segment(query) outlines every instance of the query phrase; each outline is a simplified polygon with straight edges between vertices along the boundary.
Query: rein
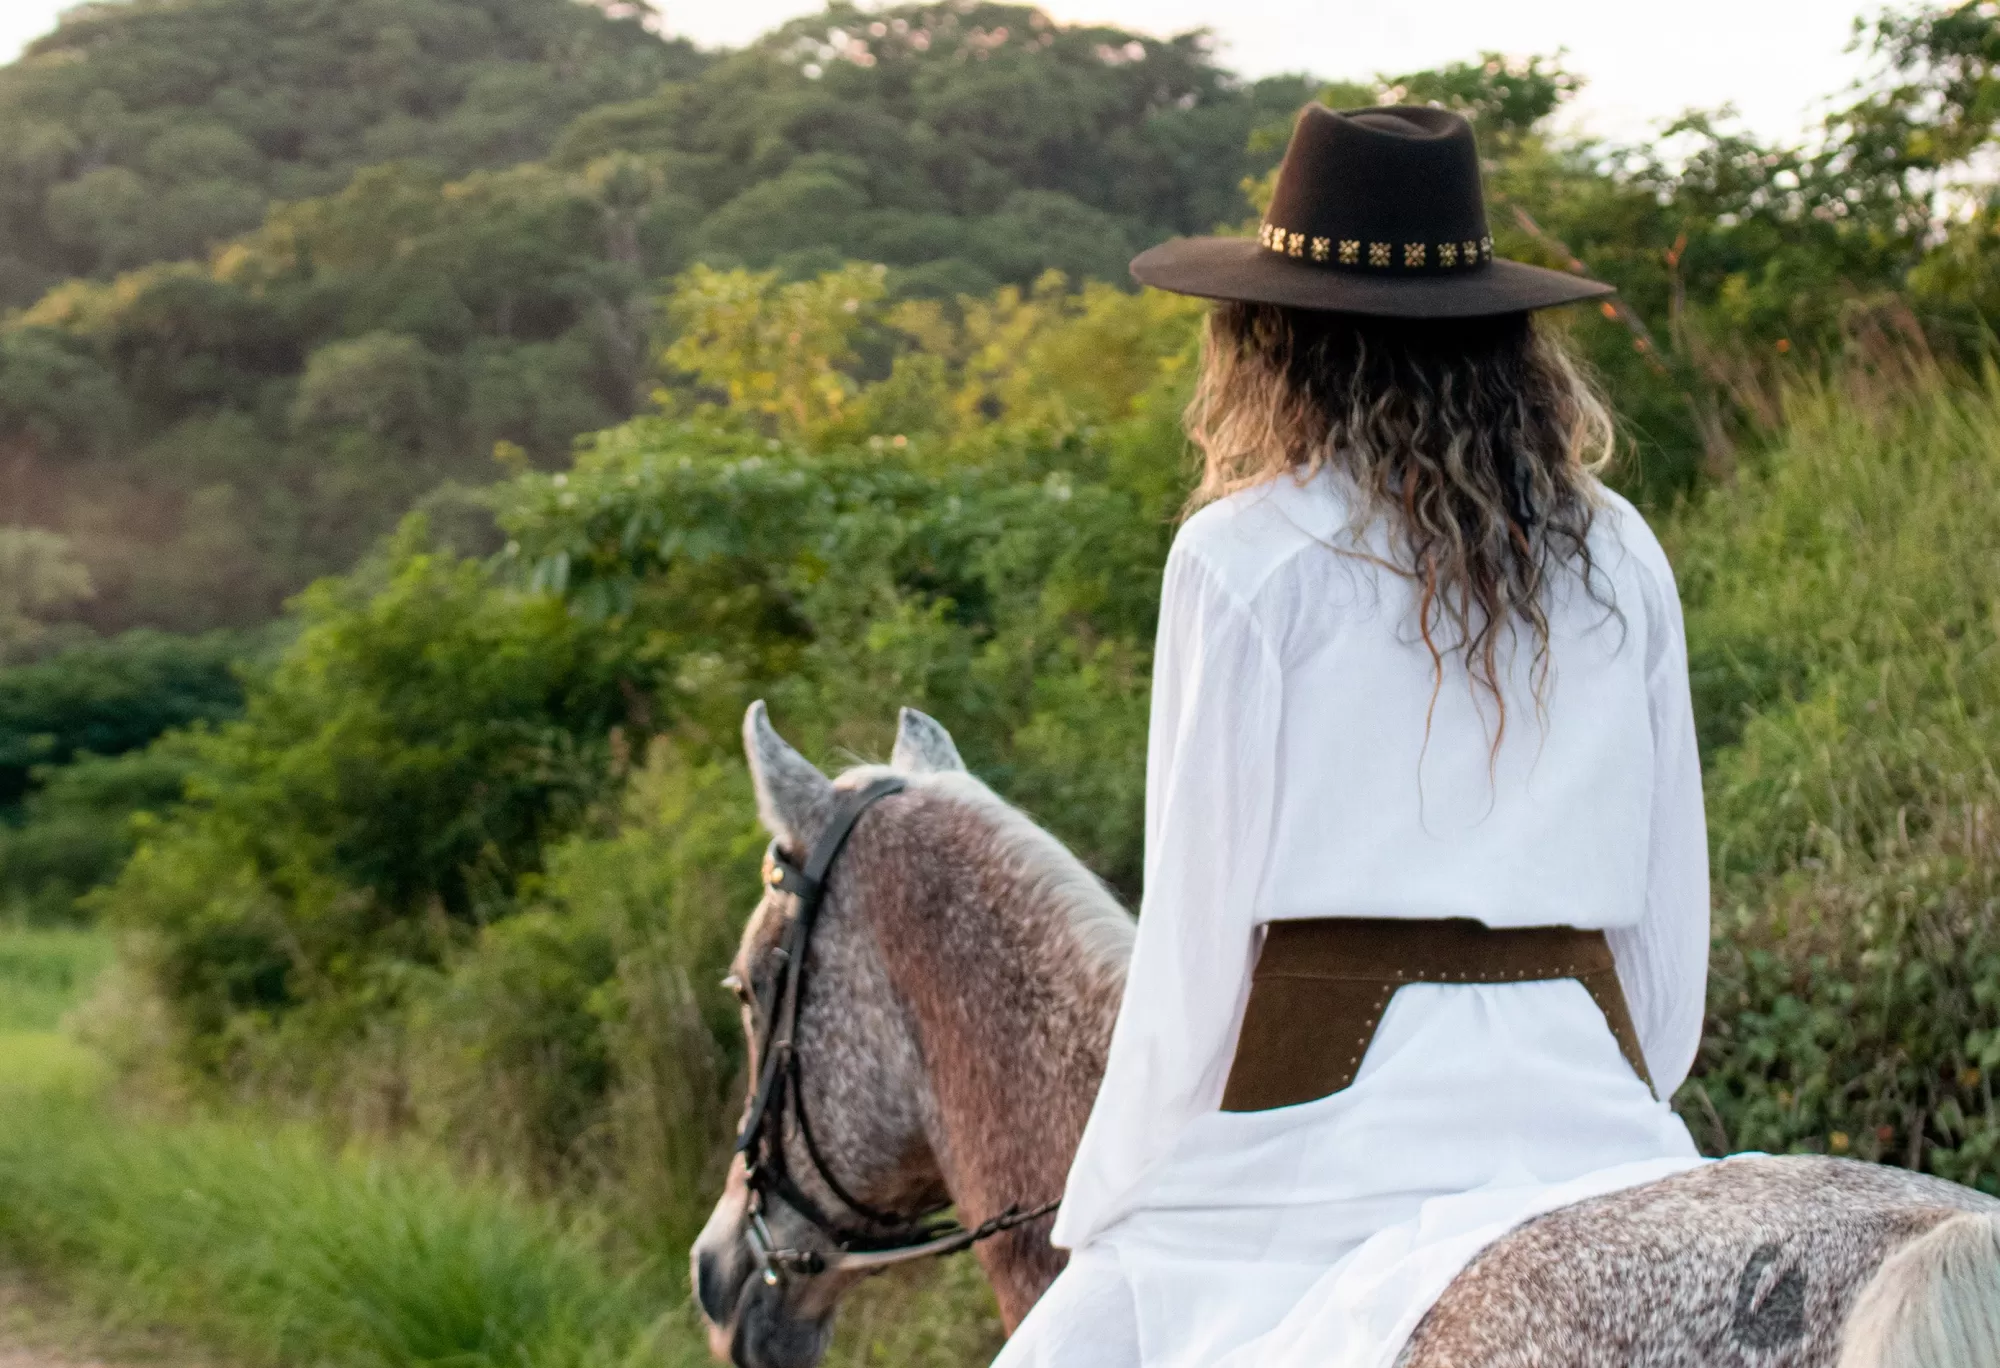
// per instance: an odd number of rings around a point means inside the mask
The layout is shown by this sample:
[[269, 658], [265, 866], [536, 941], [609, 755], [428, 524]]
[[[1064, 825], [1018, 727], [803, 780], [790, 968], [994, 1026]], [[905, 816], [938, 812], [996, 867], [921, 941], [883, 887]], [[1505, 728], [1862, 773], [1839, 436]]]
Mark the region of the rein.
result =
[[[802, 868], [787, 860], [774, 840], [769, 850], [770, 886], [797, 899], [796, 912], [780, 946], [771, 953], [775, 966], [768, 988], [754, 1004], [753, 1045], [759, 1064], [758, 1079], [734, 1148], [744, 1157], [749, 1196], [748, 1236], [767, 1284], [775, 1285], [786, 1272], [809, 1276], [832, 1272], [873, 1272], [907, 1262], [952, 1254], [1056, 1210], [1058, 1199], [1024, 1211], [1014, 1206], [971, 1228], [942, 1215], [949, 1203], [909, 1216], [882, 1211], [854, 1197], [831, 1173], [814, 1137], [806, 1112], [796, 1037], [806, 955], [831, 868], [860, 817], [876, 803], [906, 788], [902, 778], [886, 777], [842, 795]], [[791, 1111], [813, 1175], [861, 1224], [836, 1219], [799, 1187], [789, 1171], [784, 1147], [786, 1110]], [[765, 1219], [765, 1208], [772, 1197], [784, 1202], [837, 1247], [834, 1253], [777, 1247]]]

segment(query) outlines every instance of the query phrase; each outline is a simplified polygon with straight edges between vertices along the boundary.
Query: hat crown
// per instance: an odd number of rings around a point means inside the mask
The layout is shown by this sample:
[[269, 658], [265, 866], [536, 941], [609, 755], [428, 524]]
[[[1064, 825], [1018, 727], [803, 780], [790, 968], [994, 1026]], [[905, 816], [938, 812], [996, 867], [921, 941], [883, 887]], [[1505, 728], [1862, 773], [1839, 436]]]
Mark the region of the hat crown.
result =
[[1492, 258], [1476, 141], [1469, 121], [1454, 112], [1427, 106], [1392, 106], [1337, 112], [1315, 102], [1301, 110], [1280, 167], [1271, 204], [1258, 238], [1272, 252], [1332, 268], [1374, 273], [1458, 273], [1482, 269]]

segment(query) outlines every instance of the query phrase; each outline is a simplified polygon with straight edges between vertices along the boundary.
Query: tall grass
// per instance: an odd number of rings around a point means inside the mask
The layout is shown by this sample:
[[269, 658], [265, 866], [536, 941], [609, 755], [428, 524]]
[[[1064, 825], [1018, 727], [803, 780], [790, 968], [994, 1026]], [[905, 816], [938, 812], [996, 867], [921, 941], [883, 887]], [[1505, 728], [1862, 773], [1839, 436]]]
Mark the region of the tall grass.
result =
[[677, 1316], [639, 1275], [612, 1272], [588, 1237], [534, 1204], [412, 1156], [331, 1155], [316, 1133], [247, 1122], [141, 1123], [116, 1119], [98, 1100], [60, 1091], [0, 1091], [0, 1254], [54, 1274], [101, 1315], [168, 1324], [233, 1358], [254, 1363], [313, 1363], [335, 1368], [500, 1368], [596, 1368], [601, 1365], [699, 1362], [696, 1336], [674, 1332]]
[[1934, 818], [2000, 797], [1994, 761], [2000, 754], [2000, 377], [1989, 372], [1983, 384], [1954, 383], [1920, 363], [1906, 362], [1892, 387], [1850, 382], [1792, 391], [1784, 440], [1737, 485], [1715, 492], [1672, 529], [1704, 736], [1712, 754], [1708, 785], [1713, 844], [1724, 878], [1830, 863], [1912, 837]]
[[111, 961], [111, 939], [99, 933], [74, 929], [44, 929], [0, 924], [0, 1102], [10, 1093], [100, 1087], [108, 1075], [101, 1058], [55, 1030], [62, 1018], [81, 1001]]
[[[675, 1269], [618, 1266], [591, 1230], [501, 1184], [470, 1179], [441, 1160], [395, 1151], [330, 1153], [321, 1132], [303, 1125], [276, 1128], [267, 1120], [131, 1121], [79, 1089], [0, 1087], [0, 1258], [48, 1273], [94, 1317], [138, 1327], [158, 1325], [235, 1362], [357, 1368], [687, 1368], [709, 1362], [705, 1341]], [[863, 1292], [841, 1327], [833, 1365], [969, 1365], [989, 1360], [1001, 1338], [992, 1300], [971, 1260], [882, 1281]]]
[[1991, 1076], [2000, 1066], [2000, 492], [2000, 376], [1954, 383], [1920, 363], [1904, 363], [1789, 395], [1784, 439], [1734, 487], [1715, 492], [1674, 529], [1701, 715], [1711, 753], [1707, 781], [1717, 907], [1707, 1038], [1681, 1108], [1708, 1147], [1850, 1154], [1915, 1167], [2000, 1192], [2000, 1110]]
[[[130, 1115], [105, 1094], [110, 1071], [95, 1051], [52, 1028], [84, 998], [110, 958], [109, 938], [82, 931], [0, 930], [0, 1179], [0, 1260], [45, 1274], [96, 1323], [164, 1329], [192, 1346], [243, 1364], [313, 1363], [328, 1368], [617, 1368], [679, 1368], [709, 1362], [706, 1343], [684, 1289], [680, 1233], [648, 1247], [608, 1233], [620, 1223], [603, 1209], [616, 1194], [582, 1205], [536, 1198], [515, 1182], [470, 1175], [459, 1150], [383, 1142], [333, 1147], [322, 1124], [276, 1124], [267, 1112], [175, 1119]], [[857, 1296], [830, 1359], [835, 1368], [972, 1364], [988, 1361], [1000, 1342], [997, 1314], [975, 1264], [966, 1260], [886, 1279]], [[689, 1190], [677, 1202], [692, 1209], [702, 1196]]]
[[581, 1368], [639, 1362], [671, 1365], [702, 1360], [675, 1283], [642, 1266], [621, 1273], [610, 1268], [589, 1232], [499, 1184], [467, 1179], [436, 1159], [395, 1151], [335, 1153], [318, 1130], [255, 1119], [155, 1120], [121, 1114], [104, 1094], [107, 1070], [93, 1051], [52, 1029], [85, 996], [111, 956], [107, 937], [87, 932], [0, 928], [0, 1259], [48, 1274], [99, 1320], [166, 1325], [204, 1347], [245, 1363], [317, 1363], [333, 1368], [412, 1368], [421, 1365]]

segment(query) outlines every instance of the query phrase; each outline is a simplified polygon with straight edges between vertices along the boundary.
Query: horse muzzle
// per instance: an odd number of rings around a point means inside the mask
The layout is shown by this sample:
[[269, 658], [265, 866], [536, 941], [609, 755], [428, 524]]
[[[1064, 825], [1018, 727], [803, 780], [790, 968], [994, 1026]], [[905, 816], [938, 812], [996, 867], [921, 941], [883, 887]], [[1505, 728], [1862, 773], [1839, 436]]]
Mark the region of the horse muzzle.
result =
[[[726, 1347], [729, 1361], [739, 1368], [815, 1368], [824, 1355], [831, 1338], [832, 1316], [800, 1317], [787, 1307], [782, 1287], [773, 1288], [754, 1278], [742, 1294], [734, 1321], [721, 1336], [711, 1335], [711, 1348]], [[714, 1342], [719, 1338], [725, 1342], [720, 1347]]]
[[698, 1249], [695, 1256], [694, 1283], [696, 1300], [709, 1326], [709, 1346], [716, 1359], [744, 1368], [814, 1368], [823, 1357], [831, 1337], [831, 1308], [817, 1315], [803, 1314], [796, 1305], [796, 1287], [789, 1279], [769, 1284], [739, 1242], [733, 1257], [725, 1252]]
[[[710, 1349], [717, 1359], [745, 1368], [815, 1368], [830, 1341], [833, 1305], [827, 1289], [789, 1271], [774, 1272], [766, 1257], [761, 1258], [753, 1235], [750, 1202], [737, 1172], [693, 1246], [691, 1280], [696, 1303], [708, 1325]], [[772, 1237], [761, 1232], [767, 1245]]]

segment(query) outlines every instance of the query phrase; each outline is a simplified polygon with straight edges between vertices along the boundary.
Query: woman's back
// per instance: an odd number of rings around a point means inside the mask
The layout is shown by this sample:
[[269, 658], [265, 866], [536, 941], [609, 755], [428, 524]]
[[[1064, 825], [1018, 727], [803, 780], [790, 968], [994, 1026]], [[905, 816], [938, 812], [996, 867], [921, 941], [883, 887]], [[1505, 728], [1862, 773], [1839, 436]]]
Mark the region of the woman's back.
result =
[[[1303, 482], [1282, 475], [1211, 504], [1193, 516], [1177, 537], [1168, 581], [1188, 578], [1186, 591], [1166, 593], [1166, 612], [1203, 613], [1241, 607], [1282, 679], [1276, 742], [1268, 756], [1248, 753], [1260, 730], [1246, 724], [1244, 751], [1216, 761], [1269, 768], [1276, 798], [1267, 870], [1252, 920], [1337, 916], [1422, 918], [1468, 916], [1497, 927], [1561, 924], [1590, 928], [1635, 926], [1645, 910], [1657, 754], [1686, 698], [1678, 609], [1670, 569], [1650, 529], [1626, 501], [1606, 489], [1591, 531], [1593, 586], [1578, 571], [1552, 579], [1548, 597], [1548, 675], [1538, 698], [1532, 643], [1518, 630], [1501, 646], [1499, 678], [1506, 727], [1494, 698], [1476, 689], [1456, 654], [1435, 662], [1416, 629], [1418, 585], [1408, 574], [1387, 568], [1395, 552], [1381, 524], [1355, 532], [1353, 488], [1329, 465]], [[1162, 689], [1198, 676], [1198, 661], [1163, 659], [1155, 665]], [[1165, 637], [1199, 652], [1204, 642], [1169, 626]]]
[[[1394, 533], [1359, 511], [1351, 480], [1331, 464], [1302, 481], [1282, 474], [1207, 505], [1182, 527], [1165, 570], [1149, 742], [1146, 889], [1139, 936], [1106, 1077], [1071, 1173], [1056, 1239], [1075, 1246], [1143, 1208], [1293, 1206], [1321, 1234], [1339, 1230], [1247, 1141], [1278, 1126], [1292, 1162], [1333, 1182], [1330, 1210], [1365, 1211], [1364, 1229], [1389, 1206], [1489, 1180], [1511, 1115], [1543, 1181], [1560, 1181], [1640, 1154], [1693, 1153], [1680, 1126], [1625, 1062], [1597, 1005], [1574, 979], [1455, 987], [1411, 983], [1389, 1003], [1353, 1087], [1317, 1102], [1250, 1117], [1219, 1111], [1265, 923], [1304, 918], [1474, 919], [1491, 927], [1605, 928], [1652, 1082], [1667, 1096], [1686, 1074], [1699, 1036], [1707, 942], [1707, 855], [1678, 600], [1659, 544], [1630, 504], [1603, 489], [1589, 529], [1589, 564], [1557, 565], [1545, 584], [1546, 675], [1525, 628], [1501, 634], [1489, 690], [1472, 679], [1461, 655], [1423, 638], [1419, 578], [1398, 567]], [[1556, 1053], [1510, 1049], [1515, 1020], [1550, 1028]], [[1596, 1139], [1575, 1147], [1541, 1141], [1569, 1127]], [[1554, 1076], [1594, 1075], [1588, 1086], [1553, 1087]]]

